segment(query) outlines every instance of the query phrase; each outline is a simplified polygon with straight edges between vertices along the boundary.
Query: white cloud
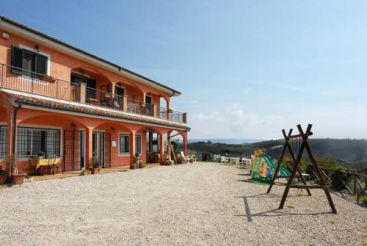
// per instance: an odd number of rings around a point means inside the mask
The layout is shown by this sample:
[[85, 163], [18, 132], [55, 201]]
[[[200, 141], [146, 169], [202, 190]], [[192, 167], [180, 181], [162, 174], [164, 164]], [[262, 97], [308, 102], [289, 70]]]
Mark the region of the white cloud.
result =
[[254, 111], [248, 110], [237, 104], [230, 105], [203, 113], [192, 114], [189, 123], [192, 130], [189, 137], [196, 138], [282, 138], [281, 130], [291, 128], [296, 129], [296, 124], [301, 124], [304, 126], [309, 123], [314, 125], [313, 132], [315, 133], [314, 137], [349, 138], [367, 138], [367, 116], [366, 105], [355, 103], [336, 104], [332, 110], [330, 106], [318, 104], [302, 105], [294, 105], [286, 111], [269, 112], [265, 114]]
[[200, 138], [237, 137], [253, 138], [261, 136], [262, 137], [274, 137], [274, 129], [279, 126], [284, 122], [283, 118], [277, 115], [267, 115], [257, 114], [254, 112], [248, 111], [234, 104], [224, 108], [222, 111], [213, 111], [206, 113], [201, 113], [193, 114], [191, 118], [190, 124], [192, 128], [192, 132], [191, 135], [196, 138]]

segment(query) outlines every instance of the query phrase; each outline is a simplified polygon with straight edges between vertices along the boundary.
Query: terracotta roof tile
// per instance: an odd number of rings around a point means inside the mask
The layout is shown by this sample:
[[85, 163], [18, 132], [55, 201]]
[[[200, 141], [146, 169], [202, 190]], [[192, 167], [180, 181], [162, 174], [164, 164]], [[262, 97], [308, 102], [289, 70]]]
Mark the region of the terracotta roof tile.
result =
[[27, 105], [35, 106], [43, 108], [48, 108], [57, 110], [61, 110], [91, 115], [111, 118], [111, 120], [116, 119], [131, 121], [135, 123], [152, 124], [167, 127], [185, 130], [189, 130], [190, 129], [187, 124], [171, 121], [153, 117], [131, 113], [126, 112], [114, 109], [97, 106], [75, 102], [43, 96], [29, 93], [16, 91], [7, 89], [0, 89], [0, 92], [3, 92], [14, 98], [15, 102]]

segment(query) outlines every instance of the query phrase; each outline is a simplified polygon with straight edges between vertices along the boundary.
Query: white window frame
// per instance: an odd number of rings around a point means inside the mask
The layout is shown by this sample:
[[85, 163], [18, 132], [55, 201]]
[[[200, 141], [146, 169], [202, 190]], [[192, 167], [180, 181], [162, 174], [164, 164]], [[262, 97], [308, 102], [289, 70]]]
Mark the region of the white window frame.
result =
[[[118, 156], [130, 156], [131, 149], [130, 145], [131, 143], [130, 134], [126, 132], [119, 132], [118, 137]], [[121, 152], [121, 136], [127, 136], [129, 139], [129, 152]]]

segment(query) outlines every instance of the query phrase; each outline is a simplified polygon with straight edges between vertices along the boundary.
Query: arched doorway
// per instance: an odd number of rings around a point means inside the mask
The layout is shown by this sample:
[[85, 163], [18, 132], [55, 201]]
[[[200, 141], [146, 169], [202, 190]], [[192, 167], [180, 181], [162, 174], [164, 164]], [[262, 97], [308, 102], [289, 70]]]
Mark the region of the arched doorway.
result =
[[48, 159], [62, 158], [62, 164], [58, 170], [61, 171], [75, 171], [80, 170], [86, 167], [86, 126], [80, 122], [78, 118], [74, 116], [71, 116], [23, 110], [20, 114], [17, 129], [17, 156], [20, 158], [31, 158], [36, 156]]

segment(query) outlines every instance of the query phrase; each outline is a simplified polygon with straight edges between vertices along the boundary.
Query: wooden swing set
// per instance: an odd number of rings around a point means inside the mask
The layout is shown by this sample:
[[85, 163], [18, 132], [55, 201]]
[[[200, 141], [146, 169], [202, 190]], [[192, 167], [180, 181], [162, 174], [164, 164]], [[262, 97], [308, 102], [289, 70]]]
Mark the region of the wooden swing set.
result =
[[[292, 135], [293, 129], [289, 129], [288, 136], [283, 128], [282, 132], [284, 137], [285, 142], [278, 162], [271, 182], [268, 188], [267, 193], [271, 193], [270, 192], [277, 178], [287, 178], [283, 176], [278, 176], [279, 169], [284, 159], [287, 149], [292, 160], [292, 168], [291, 175], [288, 179], [279, 207], [279, 209], [283, 209], [286, 199], [291, 188], [302, 189], [306, 189], [308, 196], [312, 196], [311, 195], [310, 189], [320, 189], [324, 190], [326, 196], [332, 211], [335, 215], [337, 213], [332, 199], [330, 193], [318, 164], [312, 153], [308, 140], [309, 136], [313, 135], [312, 131], [311, 133], [312, 124], [308, 124], [306, 131], [304, 132], [301, 125], [297, 125], [298, 130], [300, 134]], [[317, 176], [319, 181], [319, 185], [308, 185], [302, 173], [301, 165], [301, 161], [304, 153], [306, 151], [312, 164], [314, 170]], [[300, 178], [303, 184], [294, 184], [293, 182], [295, 178]]]
[[171, 142], [173, 138], [180, 135], [180, 133], [175, 133], [177, 134], [171, 135], [169, 133], [168, 140], [169, 154], [172, 159], [173, 157], [174, 163], [178, 163], [177, 162], [178, 157], [177, 156], [174, 148], [173, 147]]

